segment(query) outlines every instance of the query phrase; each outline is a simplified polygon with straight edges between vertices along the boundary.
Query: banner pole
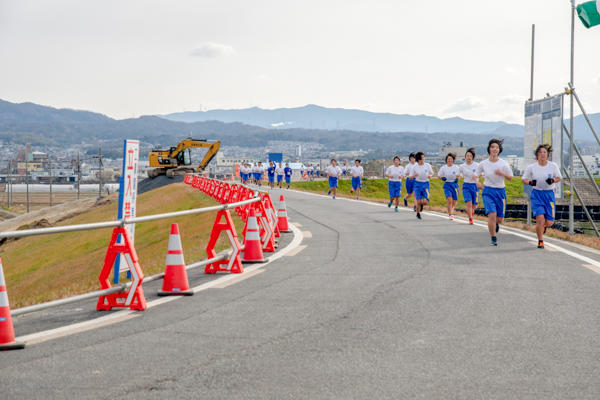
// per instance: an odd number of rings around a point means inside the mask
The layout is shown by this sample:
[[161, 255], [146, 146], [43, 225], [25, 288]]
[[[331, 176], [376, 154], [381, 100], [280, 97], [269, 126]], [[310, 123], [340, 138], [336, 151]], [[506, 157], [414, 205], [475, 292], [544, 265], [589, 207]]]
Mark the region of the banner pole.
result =
[[[570, 175], [569, 184], [570, 188], [569, 209], [569, 235], [574, 235], [574, 181], [573, 183], [574, 175], [574, 123], [574, 100], [572, 91], [571, 89], [570, 98], [570, 129], [569, 129], [571, 137], [569, 151], [569, 177]], [[570, 87], [574, 89], [574, 44], [575, 22], [575, 15], [576, 9], [575, 0], [571, 0], [571, 45], [570, 68]]]

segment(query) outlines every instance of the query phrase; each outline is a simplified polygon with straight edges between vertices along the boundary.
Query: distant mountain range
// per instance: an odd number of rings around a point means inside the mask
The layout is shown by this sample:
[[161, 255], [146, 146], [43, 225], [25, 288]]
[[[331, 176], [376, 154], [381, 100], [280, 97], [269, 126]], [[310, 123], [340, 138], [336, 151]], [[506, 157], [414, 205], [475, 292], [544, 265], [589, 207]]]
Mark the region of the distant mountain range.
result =
[[[100, 144], [104, 149], [121, 149], [123, 139], [132, 138], [141, 140], [145, 147], [173, 145], [185, 137], [217, 139], [227, 146], [265, 147], [267, 141], [288, 141], [320, 143], [325, 151], [361, 149], [375, 149], [384, 152], [394, 152], [403, 153], [410, 150], [437, 151], [442, 143], [448, 141], [455, 143], [463, 142], [482, 148], [490, 137], [506, 137], [512, 155], [522, 153], [522, 126], [500, 122], [471, 121], [458, 118], [442, 119], [434, 117], [370, 113], [358, 110], [329, 109], [316, 106], [308, 106], [295, 109], [263, 110], [256, 108], [241, 110], [221, 110], [193, 113], [172, 114], [168, 116], [144, 116], [137, 118], [118, 120], [93, 112], [55, 108], [29, 103], [18, 104], [0, 100], [0, 139], [9, 143], [22, 144], [28, 143], [44, 147], [76, 145], [95, 151]], [[576, 136], [579, 140], [592, 139], [591, 132], [584, 130], [584, 121], [581, 116], [576, 118]], [[600, 113], [590, 117], [600, 129]], [[203, 121], [191, 122], [199, 117]], [[364, 130], [357, 130], [362, 125]]]
[[517, 136], [523, 134], [523, 126], [516, 124], [510, 124], [503, 122], [491, 122], [468, 120], [456, 117], [452, 118], [442, 119], [433, 116], [383, 113], [377, 113], [360, 110], [333, 108], [327, 108], [315, 105], [307, 105], [302, 107], [292, 108], [282, 108], [270, 110], [256, 107], [236, 110], [217, 110], [175, 113], [161, 116], [172, 121], [191, 122], [208, 121], [213, 120], [225, 122], [240, 122], [267, 128], [294, 128], [336, 130], [349, 130], [367, 132], [379, 132], [474, 133], [497, 134], [503, 136]]

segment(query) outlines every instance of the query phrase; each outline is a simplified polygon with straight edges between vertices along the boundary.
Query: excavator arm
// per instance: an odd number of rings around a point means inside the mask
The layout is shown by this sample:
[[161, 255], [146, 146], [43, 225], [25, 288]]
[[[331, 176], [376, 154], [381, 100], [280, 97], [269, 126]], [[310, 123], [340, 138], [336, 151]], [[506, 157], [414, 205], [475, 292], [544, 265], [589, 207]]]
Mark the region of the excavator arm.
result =
[[193, 139], [189, 138], [181, 141], [175, 149], [171, 152], [171, 158], [176, 158], [178, 154], [185, 150], [189, 148], [209, 148], [203, 159], [200, 163], [198, 167], [198, 172], [203, 171], [210, 162], [216, 155], [220, 148], [220, 141], [211, 141], [203, 139]]

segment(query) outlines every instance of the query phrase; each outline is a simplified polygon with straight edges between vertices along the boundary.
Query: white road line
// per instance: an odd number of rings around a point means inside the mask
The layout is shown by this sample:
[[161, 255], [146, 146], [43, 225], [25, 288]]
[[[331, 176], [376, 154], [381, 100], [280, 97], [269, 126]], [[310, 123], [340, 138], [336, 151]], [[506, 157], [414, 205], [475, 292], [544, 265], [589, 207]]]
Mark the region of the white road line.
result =
[[291, 257], [296, 255], [306, 248], [308, 246], [306, 245], [300, 245], [293, 250], [286, 254], [286, 257]]
[[[16, 341], [31, 345], [102, 327], [137, 317], [142, 315], [140, 312], [128, 310], [120, 310], [106, 316], [53, 329], [30, 334], [16, 338]], [[303, 240], [303, 233], [295, 226], [290, 223], [290, 228], [294, 234], [293, 240], [284, 248], [269, 257], [266, 263], [260, 264], [255, 264], [248, 267], [244, 267], [244, 273], [240, 274], [230, 274], [192, 288], [195, 293], [217, 286], [226, 284], [231, 281], [257, 270], [271, 263], [297, 248]], [[147, 303], [148, 309], [159, 305], [184, 298], [187, 296], [171, 296], [157, 299]]]
[[238, 274], [235, 279], [229, 280], [228, 282], [222, 283], [223, 284], [213, 286], [213, 289], [223, 289], [247, 279], [266, 271], [263, 269], [257, 269], [250, 272], [247, 272], [242, 274]]
[[584, 267], [589, 269], [594, 272], [598, 274], [600, 274], [600, 267], [594, 266], [595, 265], [586, 264], [582, 264], [583, 266]]
[[[600, 261], [597, 261], [562, 247], [545, 239], [544, 243], [547, 248], [558, 251], [584, 262], [600, 268]], [[536, 238], [525, 234], [521, 231], [513, 228], [502, 226], [500, 233], [510, 234], [529, 240], [537, 240]], [[337, 199], [366, 204], [373, 206], [386, 207], [386, 205], [367, 201], [350, 199], [341, 197]], [[447, 215], [431, 211], [423, 211], [422, 214], [442, 218], [447, 218]], [[304, 194], [326, 198], [329, 196], [313, 193], [294, 190], [294, 192]], [[473, 226], [478, 226], [484, 228], [487, 232], [487, 223], [484, 224], [476, 221]], [[412, 209], [400, 208], [401, 210], [413, 213]], [[569, 246], [573, 244], [568, 241]], [[574, 246], [578, 248], [582, 246]], [[595, 254], [592, 250], [591, 252]]]
[[295, 224], [295, 226], [300, 228], [301, 226], [302, 228], [302, 224], [295, 222], [297, 223], [293, 223], [294, 226]]
[[309, 231], [304, 231], [302, 232], [305, 238], [312, 238], [312, 233]]

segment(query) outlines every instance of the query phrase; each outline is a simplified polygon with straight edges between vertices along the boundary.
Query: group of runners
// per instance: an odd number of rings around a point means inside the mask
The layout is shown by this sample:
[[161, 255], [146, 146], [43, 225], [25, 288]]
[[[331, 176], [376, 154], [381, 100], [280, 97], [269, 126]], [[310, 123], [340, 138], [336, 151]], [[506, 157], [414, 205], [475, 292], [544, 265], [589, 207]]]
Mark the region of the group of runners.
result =
[[261, 161], [257, 163], [253, 166], [248, 163], [244, 163], [240, 168], [240, 178], [243, 184], [253, 183], [259, 186], [262, 186], [262, 182], [266, 171], [268, 182], [270, 188], [275, 188], [275, 182], [277, 182], [277, 187], [281, 189], [283, 188], [283, 183], [285, 180], [286, 189], [289, 189], [293, 171], [287, 162], [284, 167], [282, 162], [277, 164], [271, 160], [265, 169]]
[[[465, 154], [465, 162], [459, 166], [455, 164], [456, 154], [448, 153], [445, 158], [445, 164], [438, 170], [437, 175], [442, 181], [449, 219], [454, 221], [454, 211], [461, 188], [469, 223], [473, 224], [474, 211], [478, 204], [478, 197], [480, 191], [488, 221], [488, 228], [490, 236], [490, 245], [498, 246], [497, 234], [506, 212], [506, 197], [505, 181], [509, 181], [514, 177], [509, 165], [499, 157], [503, 149], [503, 141], [499, 139], [491, 139], [487, 147], [488, 157], [480, 162], [475, 162], [476, 153], [474, 148], [469, 148]], [[533, 215], [536, 220], [536, 231], [538, 238], [538, 248], [544, 248], [543, 235], [548, 227], [553, 224], [555, 217], [555, 202], [554, 187], [562, 178], [558, 165], [548, 159], [553, 149], [550, 145], [542, 144], [535, 149], [536, 162], [527, 167], [522, 177], [523, 184], [532, 186], [531, 200]], [[394, 157], [393, 164], [385, 170], [385, 176], [388, 180], [389, 201], [388, 206], [397, 212], [400, 203], [403, 179], [405, 180], [406, 194], [402, 199], [404, 206], [408, 207], [408, 201], [413, 198], [413, 208], [418, 219], [422, 219], [421, 213], [430, 200], [430, 180], [435, 176], [432, 166], [425, 161], [426, 157], [423, 151], [409, 154], [409, 163], [403, 167], [399, 156]], [[329, 182], [329, 195], [336, 197], [339, 178], [342, 174], [342, 170], [333, 158], [326, 170]], [[356, 193], [356, 199], [359, 198], [364, 171], [361, 165], [361, 160], [357, 159], [354, 166], [349, 171], [352, 178], [352, 186], [351, 193]], [[463, 186], [459, 188], [459, 178], [463, 178]]]

